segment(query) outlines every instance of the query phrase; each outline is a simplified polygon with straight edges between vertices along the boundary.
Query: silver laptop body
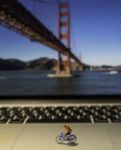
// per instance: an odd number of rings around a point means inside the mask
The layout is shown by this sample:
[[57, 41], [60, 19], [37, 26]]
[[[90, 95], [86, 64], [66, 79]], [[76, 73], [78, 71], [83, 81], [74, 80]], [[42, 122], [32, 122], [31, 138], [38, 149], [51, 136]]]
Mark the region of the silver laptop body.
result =
[[[5, 150], [60, 150], [71, 150], [69, 149], [80, 150], [120, 150], [121, 148], [121, 123], [119, 122], [112, 122], [109, 118], [107, 123], [100, 122], [100, 123], [95, 122], [93, 116], [90, 115], [91, 122], [90, 123], [78, 122], [65, 122], [37, 123], [27, 123], [27, 118], [25, 119], [23, 123], [11, 123], [10, 120], [6, 123], [1, 123], [0, 126], [0, 149]], [[29, 107], [33, 108], [38, 107], [44, 107], [42, 108], [49, 107], [73, 107], [71, 106], [77, 107], [81, 107], [85, 106], [92, 107], [98, 107], [109, 106], [113, 107], [121, 105], [121, 102], [116, 102], [115, 98], [113, 101], [108, 99], [108, 102], [104, 97], [102, 101], [98, 102], [98, 98], [97, 97], [97, 102], [92, 100], [90, 101], [79, 99], [77, 101], [76, 97], [75, 99], [68, 101], [70, 100], [64, 100], [60, 99], [54, 100], [35, 99], [31, 100], [27, 99], [23, 100], [17, 99], [19, 100], [6, 100], [0, 101], [0, 106], [1, 108], [6, 107], [12, 108], [21, 107]], [[75, 134], [77, 138], [76, 137], [76, 142], [72, 143], [71, 143], [67, 140], [57, 143], [56, 139], [60, 132], [63, 132], [63, 127], [65, 124], [69, 125], [72, 129], [73, 134]]]

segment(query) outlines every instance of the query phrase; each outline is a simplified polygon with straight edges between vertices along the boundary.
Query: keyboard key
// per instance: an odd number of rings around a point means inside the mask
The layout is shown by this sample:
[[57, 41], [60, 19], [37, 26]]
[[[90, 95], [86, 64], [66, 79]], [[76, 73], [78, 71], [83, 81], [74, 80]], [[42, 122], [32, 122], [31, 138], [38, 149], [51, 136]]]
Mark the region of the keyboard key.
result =
[[95, 123], [104, 123], [108, 122], [108, 120], [107, 116], [103, 115], [98, 115], [100, 116], [94, 116], [93, 118]]
[[0, 118], [0, 123], [7, 123], [8, 121], [8, 119], [6, 117], [2, 116]]
[[23, 123], [24, 121], [24, 119], [17, 116], [13, 116], [10, 120], [9, 124], [10, 123]]
[[119, 115], [115, 114], [113, 114], [110, 119], [111, 119], [112, 122], [121, 122], [121, 117]]

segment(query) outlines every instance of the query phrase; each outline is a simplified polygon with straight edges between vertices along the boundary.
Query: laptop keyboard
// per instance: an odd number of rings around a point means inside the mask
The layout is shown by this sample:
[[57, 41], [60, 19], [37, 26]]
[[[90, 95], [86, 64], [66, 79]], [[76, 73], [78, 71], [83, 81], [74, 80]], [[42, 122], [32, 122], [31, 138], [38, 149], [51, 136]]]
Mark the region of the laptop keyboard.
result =
[[17, 123], [106, 123], [117, 122], [121, 122], [121, 106], [117, 105], [119, 106], [114, 105], [116, 106], [72, 106], [64, 107], [66, 106], [50, 107], [8, 107], [1, 107], [0, 110], [0, 123], [6, 124]]

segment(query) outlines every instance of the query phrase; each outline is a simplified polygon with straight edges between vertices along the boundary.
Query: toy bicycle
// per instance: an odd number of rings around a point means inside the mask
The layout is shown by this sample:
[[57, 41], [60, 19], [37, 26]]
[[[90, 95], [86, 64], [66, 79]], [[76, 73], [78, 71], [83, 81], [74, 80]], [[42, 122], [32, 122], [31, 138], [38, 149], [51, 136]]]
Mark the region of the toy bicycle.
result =
[[64, 141], [68, 141], [70, 143], [75, 143], [77, 138], [75, 134], [66, 135], [66, 137], [62, 131], [60, 134], [56, 136], [56, 142], [59, 143], [63, 143]]

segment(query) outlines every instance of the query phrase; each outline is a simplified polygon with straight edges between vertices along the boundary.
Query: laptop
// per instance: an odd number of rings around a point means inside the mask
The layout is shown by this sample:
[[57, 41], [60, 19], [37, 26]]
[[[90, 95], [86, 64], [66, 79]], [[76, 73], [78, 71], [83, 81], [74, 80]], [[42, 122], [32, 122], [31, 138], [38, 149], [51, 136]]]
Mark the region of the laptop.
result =
[[[84, 70], [80, 72], [78, 76], [74, 77], [47, 77], [48, 72], [53, 72], [55, 68], [55, 59], [44, 57], [38, 58], [38, 55], [51, 57], [52, 51], [30, 41], [15, 33], [13, 28], [5, 29], [8, 28], [7, 20], [3, 23], [5, 13], [1, 9], [6, 9], [8, 7], [1, 7], [3, 3], [6, 4], [10, 4], [10, 0], [0, 0], [0, 26], [0, 52], [1, 56], [0, 63], [0, 149], [3, 150], [121, 150], [121, 89], [121, 74], [120, 59], [117, 59], [120, 55], [119, 49], [121, 48], [119, 37], [117, 37], [117, 30], [120, 34], [120, 26], [119, 28], [120, 20], [121, 2], [118, 0], [112, 1], [104, 0], [96, 2], [92, 0], [80, 1], [76, 2], [72, 0], [71, 5], [74, 11], [73, 14], [77, 20], [79, 25], [74, 28], [75, 34], [78, 30], [78, 36], [81, 27], [83, 35], [81, 46], [83, 47], [82, 53], [85, 55], [82, 61], [86, 61]], [[25, 6], [29, 4], [28, 9], [32, 8], [30, 0], [29, 2], [20, 0]], [[49, 0], [49, 7], [46, 8], [42, 3], [42, 7], [49, 12], [51, 5]], [[105, 44], [108, 46], [108, 55], [106, 52]], [[78, 16], [78, 12], [80, 12], [82, 19]], [[43, 15], [45, 20], [46, 12], [45, 11]], [[9, 12], [10, 14], [14, 12], [14, 9]], [[39, 5], [37, 1], [36, 10]], [[98, 46], [98, 55], [96, 52]], [[40, 50], [44, 49], [45, 53]], [[110, 59], [109, 56], [109, 48], [110, 50]], [[119, 46], [112, 47], [117, 44]], [[83, 21], [80, 24], [79, 20]], [[106, 43], [104, 38], [107, 38]], [[80, 46], [80, 41], [78, 43]]]
[[[121, 122], [120, 124], [121, 119], [119, 116], [121, 107], [120, 98], [118, 102], [115, 98], [108, 98], [106, 97], [102, 98], [96, 97], [90, 98], [92, 97], [84, 98], [86, 97], [76, 99], [76, 97], [72, 99], [70, 98], [65, 99], [56, 97], [51, 99], [43, 98], [26, 98], [4, 99], [0, 101], [0, 112], [4, 113], [4, 117], [0, 121], [1, 122], [0, 127], [0, 146], [2, 150], [36, 150], [42, 149], [47, 150], [56, 149], [60, 150], [65, 149], [63, 150], [68, 150], [72, 149], [77, 150], [83, 149], [84, 150], [91, 150], [89, 149], [100, 150], [102, 149], [107, 150], [119, 150], [121, 147], [120, 141], [121, 137]], [[62, 133], [64, 129], [64, 125], [70, 126], [72, 130], [72, 134], [77, 138], [73, 141], [60, 139], [61, 140], [57, 141], [58, 136]], [[59, 119], [53, 117], [57, 115]], [[89, 110], [90, 115], [87, 115]], [[78, 114], [73, 116], [73, 113]], [[101, 115], [102, 113], [108, 115]], [[36, 116], [37, 112], [39, 117]], [[63, 115], [65, 111], [66, 115]], [[60, 115], [62, 111], [62, 116]], [[100, 114], [97, 115], [99, 111]], [[49, 115], [52, 117], [48, 117]], [[43, 118], [46, 116], [47, 118]]]

